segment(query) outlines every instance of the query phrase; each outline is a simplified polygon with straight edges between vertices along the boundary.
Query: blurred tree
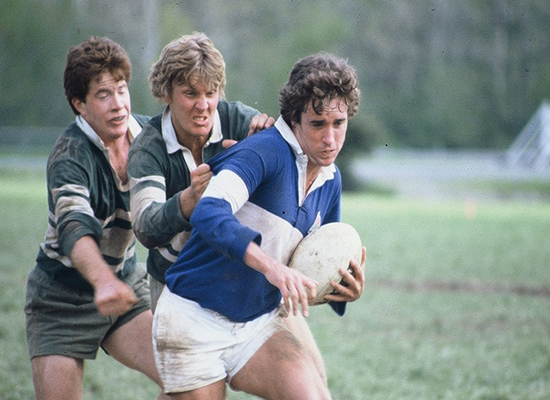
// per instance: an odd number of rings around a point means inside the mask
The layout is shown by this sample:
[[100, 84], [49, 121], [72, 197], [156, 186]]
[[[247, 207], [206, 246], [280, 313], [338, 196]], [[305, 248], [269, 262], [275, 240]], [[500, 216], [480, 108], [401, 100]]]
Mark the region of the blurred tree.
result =
[[156, 0], [120, 0], [116, 2], [105, 0], [23, 0], [2, 0], [0, 4], [0, 125], [41, 126], [63, 126], [74, 117], [64, 96], [62, 77], [67, 51], [70, 46], [77, 44], [91, 36], [107, 36], [120, 43], [127, 51], [133, 64], [133, 75], [131, 87], [133, 110], [139, 113], [149, 114], [156, 110], [157, 104], [150, 95], [146, 78], [154, 58], [158, 56], [159, 39], [156, 34], [157, 28]]
[[550, 97], [550, 3], [546, 0], [467, 0], [460, 2], [445, 0], [360, 0], [303, 2], [284, 0], [274, 2], [201, 0], [39, 0], [1, 0], [0, 5], [0, 125], [64, 125], [72, 116], [62, 91], [62, 71], [68, 47], [92, 35], [109, 36], [127, 49], [134, 66], [131, 89], [134, 112], [155, 114], [161, 108], [149, 93], [147, 76], [162, 47], [177, 36], [199, 29], [211, 37], [226, 59], [228, 80], [226, 92], [229, 100], [240, 100], [272, 115], [278, 114], [278, 92], [294, 62], [303, 56], [323, 50], [348, 58], [359, 72], [363, 99], [350, 136], [364, 136], [361, 146], [391, 145], [430, 148], [502, 148], [509, 145], [543, 99]]
[[51, 28], [58, 25], [59, 18], [71, 20], [61, 3], [56, 7], [51, 7], [45, 2], [37, 1], [22, 3], [14, 0], [0, 1], [0, 125], [37, 125], [53, 121], [65, 115], [66, 107], [59, 99], [64, 99], [61, 79], [66, 50], [59, 46], [60, 38], [59, 31]]

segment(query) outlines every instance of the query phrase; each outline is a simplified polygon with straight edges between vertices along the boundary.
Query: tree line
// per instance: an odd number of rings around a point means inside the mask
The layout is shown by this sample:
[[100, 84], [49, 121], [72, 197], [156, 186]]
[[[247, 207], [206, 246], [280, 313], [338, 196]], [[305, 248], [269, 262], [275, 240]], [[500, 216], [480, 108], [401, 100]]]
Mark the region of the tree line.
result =
[[353, 150], [381, 146], [429, 148], [504, 148], [510, 145], [530, 116], [550, 92], [550, 3], [546, 0], [385, 0], [306, 1], [302, 0], [258, 1], [252, 0], [117, 0], [1, 0], [0, 5], [0, 126], [65, 126], [72, 118], [62, 87], [62, 72], [68, 47], [94, 35], [110, 37], [125, 47], [133, 63], [131, 87], [133, 111], [151, 116], [162, 109], [149, 93], [147, 77], [163, 46], [176, 37], [197, 30], [205, 32], [224, 55], [227, 66], [227, 99], [242, 101], [274, 116], [278, 113], [278, 93], [295, 61], [313, 52], [326, 51], [347, 58], [359, 73], [362, 95], [360, 111], [351, 122], [348, 149]]

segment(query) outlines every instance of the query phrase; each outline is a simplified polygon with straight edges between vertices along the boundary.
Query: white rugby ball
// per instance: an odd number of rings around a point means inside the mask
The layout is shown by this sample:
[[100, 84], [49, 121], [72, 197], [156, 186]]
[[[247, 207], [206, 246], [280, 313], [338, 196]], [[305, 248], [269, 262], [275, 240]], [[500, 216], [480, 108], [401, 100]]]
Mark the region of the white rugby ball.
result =
[[289, 262], [289, 267], [295, 269], [318, 282], [317, 295], [309, 302], [310, 306], [327, 303], [322, 297], [335, 291], [329, 283], [334, 280], [340, 283], [343, 278], [338, 269], [349, 267], [350, 260], [355, 260], [360, 266], [362, 254], [362, 244], [359, 235], [351, 225], [340, 222], [336, 222], [323, 225], [315, 231], [303, 238], [294, 251]]

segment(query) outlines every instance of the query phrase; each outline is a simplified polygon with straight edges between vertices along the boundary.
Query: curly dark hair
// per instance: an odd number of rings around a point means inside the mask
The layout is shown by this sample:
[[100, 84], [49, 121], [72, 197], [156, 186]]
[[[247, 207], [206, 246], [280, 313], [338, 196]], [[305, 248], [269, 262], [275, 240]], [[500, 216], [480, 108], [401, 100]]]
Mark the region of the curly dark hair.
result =
[[281, 90], [279, 100], [280, 114], [290, 127], [292, 122], [301, 123], [301, 112], [305, 112], [310, 102], [316, 114], [321, 114], [331, 101], [335, 98], [341, 98], [347, 106], [348, 119], [352, 117], [357, 111], [360, 99], [360, 91], [358, 87], [358, 80], [355, 69], [343, 59], [323, 52], [303, 58], [296, 63], [292, 69], [288, 80]]
[[71, 47], [68, 52], [66, 64], [63, 77], [64, 79], [64, 88], [66, 97], [74, 113], [78, 115], [79, 113], [73, 105], [71, 100], [76, 99], [84, 101], [88, 92], [90, 83], [94, 79], [98, 79], [104, 71], [112, 74], [115, 79], [129, 82], [131, 77], [131, 63], [126, 52], [120, 45], [108, 38], [104, 37], [91, 37], [78, 45]]

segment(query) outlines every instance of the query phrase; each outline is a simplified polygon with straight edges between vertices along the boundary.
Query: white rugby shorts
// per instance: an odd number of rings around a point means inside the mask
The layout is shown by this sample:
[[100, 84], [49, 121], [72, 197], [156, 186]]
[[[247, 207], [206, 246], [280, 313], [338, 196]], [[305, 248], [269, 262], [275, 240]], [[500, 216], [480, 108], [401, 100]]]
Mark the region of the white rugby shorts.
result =
[[216, 382], [223, 379], [231, 380], [271, 336], [280, 331], [287, 330], [280, 312], [281, 307], [252, 321], [241, 323], [231, 321], [219, 313], [202, 307], [197, 303], [172, 293], [165, 287], [158, 301], [154, 316], [153, 329], [153, 339], [157, 369], [163, 382], [163, 388], [166, 393], [176, 393], [193, 390]]

